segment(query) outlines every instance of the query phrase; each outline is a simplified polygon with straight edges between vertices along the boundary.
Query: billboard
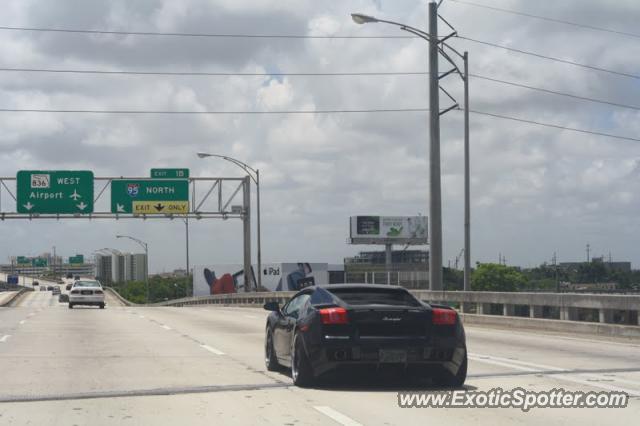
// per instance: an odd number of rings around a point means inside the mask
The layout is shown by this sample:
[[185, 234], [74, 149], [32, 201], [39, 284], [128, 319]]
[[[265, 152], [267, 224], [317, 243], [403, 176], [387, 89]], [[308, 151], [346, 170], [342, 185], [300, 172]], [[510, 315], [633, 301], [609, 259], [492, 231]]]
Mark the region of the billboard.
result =
[[352, 216], [350, 219], [350, 242], [353, 244], [412, 244], [419, 245], [428, 243], [427, 228], [427, 217], [423, 216]]
[[[323, 285], [329, 283], [328, 263], [321, 263], [298, 262], [294, 263], [274, 263], [262, 265], [262, 291], [296, 291], [310, 285]], [[245, 285], [245, 279], [244, 268], [242, 264], [219, 264], [217, 265], [205, 265], [195, 266], [193, 282], [194, 288], [194, 296], [243, 292]], [[257, 266], [253, 265], [253, 275], [257, 278]], [[257, 287], [256, 283], [251, 283], [251, 289]]]

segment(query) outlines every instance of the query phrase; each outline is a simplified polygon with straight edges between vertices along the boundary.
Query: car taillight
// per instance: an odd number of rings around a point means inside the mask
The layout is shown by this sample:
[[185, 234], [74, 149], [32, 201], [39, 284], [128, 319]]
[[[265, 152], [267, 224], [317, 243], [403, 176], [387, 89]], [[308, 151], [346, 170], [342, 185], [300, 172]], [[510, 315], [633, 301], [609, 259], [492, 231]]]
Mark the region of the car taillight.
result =
[[99, 290], [97, 290], [93, 292], [95, 293], [93, 294], [103, 294], [103, 291]]
[[432, 311], [432, 321], [434, 325], [456, 325], [457, 315], [456, 311], [451, 309], [433, 308]]
[[346, 309], [339, 307], [333, 308], [324, 308], [319, 310], [321, 318], [323, 324], [347, 324], [349, 322]]

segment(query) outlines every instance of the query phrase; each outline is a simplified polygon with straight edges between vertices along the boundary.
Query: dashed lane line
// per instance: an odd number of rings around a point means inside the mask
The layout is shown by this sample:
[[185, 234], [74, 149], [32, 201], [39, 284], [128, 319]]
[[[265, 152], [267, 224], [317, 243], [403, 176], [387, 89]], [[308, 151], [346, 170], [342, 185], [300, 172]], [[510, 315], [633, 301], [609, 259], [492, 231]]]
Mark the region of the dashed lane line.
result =
[[330, 418], [339, 424], [346, 426], [362, 426], [362, 424], [339, 412], [327, 406], [314, 406], [314, 410], [315, 409], [326, 416]]

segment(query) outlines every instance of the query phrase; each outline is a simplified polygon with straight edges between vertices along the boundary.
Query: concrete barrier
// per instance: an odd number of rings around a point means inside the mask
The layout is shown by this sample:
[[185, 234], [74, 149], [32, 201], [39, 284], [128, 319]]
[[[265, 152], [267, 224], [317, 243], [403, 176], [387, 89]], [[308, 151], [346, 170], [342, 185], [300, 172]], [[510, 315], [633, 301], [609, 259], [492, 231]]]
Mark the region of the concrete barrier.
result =
[[0, 303], [0, 307], [7, 307], [12, 306], [12, 304], [16, 301], [25, 293], [34, 290], [30, 288], [21, 287], [18, 291], [12, 292], [13, 294], [7, 298], [3, 298], [5, 299]]
[[516, 317], [508, 317], [492, 315], [462, 314], [460, 315], [464, 324], [471, 326], [479, 326], [512, 330], [532, 330], [573, 334], [598, 335], [611, 337], [640, 338], [640, 327], [623, 325], [559, 320]]

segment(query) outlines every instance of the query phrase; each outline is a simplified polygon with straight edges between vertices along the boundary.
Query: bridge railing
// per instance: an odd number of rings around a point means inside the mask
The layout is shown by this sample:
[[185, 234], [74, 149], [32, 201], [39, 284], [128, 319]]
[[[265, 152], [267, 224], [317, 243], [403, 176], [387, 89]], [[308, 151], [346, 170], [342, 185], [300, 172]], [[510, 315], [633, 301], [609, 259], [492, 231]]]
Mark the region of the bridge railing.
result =
[[[640, 325], [640, 295], [614, 295], [558, 293], [477, 292], [412, 290], [413, 294], [422, 301], [453, 305], [463, 314], [492, 315], [541, 319], [554, 319], [567, 321], [596, 322], [607, 324]], [[148, 306], [191, 306], [215, 304], [220, 305], [261, 305], [267, 302], [276, 301], [284, 305], [295, 292], [262, 292], [260, 293], [239, 293], [188, 297], [151, 304]], [[110, 290], [126, 305], [135, 305], [120, 296], [115, 290]]]

